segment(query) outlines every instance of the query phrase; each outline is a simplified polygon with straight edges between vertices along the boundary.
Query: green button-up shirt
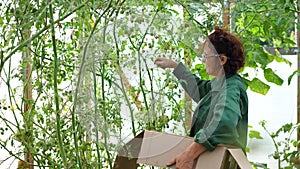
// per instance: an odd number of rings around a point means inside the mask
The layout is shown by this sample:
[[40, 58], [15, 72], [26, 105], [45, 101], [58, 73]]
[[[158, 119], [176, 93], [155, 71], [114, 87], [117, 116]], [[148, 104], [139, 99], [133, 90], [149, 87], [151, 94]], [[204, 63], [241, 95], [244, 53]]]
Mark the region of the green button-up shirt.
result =
[[190, 136], [194, 137], [195, 142], [198, 142], [211, 151], [215, 149], [218, 144], [223, 144], [236, 146], [241, 148], [245, 151], [247, 142], [248, 120], [248, 97], [242, 79], [238, 74], [230, 75], [220, 79], [202, 80], [198, 77], [187, 70], [185, 66], [181, 63], [173, 70], [173, 72], [180, 82], [182, 86], [188, 93], [192, 99], [198, 103], [198, 104], [194, 112], [192, 125], [191, 127]]

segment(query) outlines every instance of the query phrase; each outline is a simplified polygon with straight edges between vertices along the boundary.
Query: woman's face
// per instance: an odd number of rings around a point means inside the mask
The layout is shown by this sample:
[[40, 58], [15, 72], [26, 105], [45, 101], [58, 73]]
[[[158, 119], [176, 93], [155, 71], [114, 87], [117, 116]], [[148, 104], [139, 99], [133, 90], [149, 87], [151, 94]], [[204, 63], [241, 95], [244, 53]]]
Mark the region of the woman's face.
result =
[[203, 50], [202, 57], [203, 64], [204, 62], [206, 66], [206, 73], [209, 75], [216, 76], [220, 75], [220, 74], [223, 69], [221, 68], [223, 68], [218, 54], [214, 48], [213, 45], [209, 44], [210, 43], [205, 43]]

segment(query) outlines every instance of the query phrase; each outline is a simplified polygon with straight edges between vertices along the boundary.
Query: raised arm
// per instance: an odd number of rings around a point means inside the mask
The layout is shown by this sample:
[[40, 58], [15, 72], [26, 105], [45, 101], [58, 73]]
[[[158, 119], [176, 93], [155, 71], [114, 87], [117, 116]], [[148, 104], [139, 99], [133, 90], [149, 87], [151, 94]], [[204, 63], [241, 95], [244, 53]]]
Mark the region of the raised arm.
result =
[[195, 102], [199, 102], [211, 89], [211, 84], [209, 80], [203, 80], [201, 79], [197, 76], [193, 74], [180, 62], [176, 68], [174, 69], [173, 73], [177, 78], [184, 89]]
[[184, 89], [195, 102], [199, 102], [203, 96], [204, 96], [209, 92], [211, 88], [210, 81], [201, 79], [197, 76], [191, 73], [182, 63], [178, 63], [172, 60], [168, 59], [164, 57], [160, 57], [156, 59], [154, 63], [158, 66], [164, 69], [167, 68], [174, 68], [173, 74], [175, 75]]

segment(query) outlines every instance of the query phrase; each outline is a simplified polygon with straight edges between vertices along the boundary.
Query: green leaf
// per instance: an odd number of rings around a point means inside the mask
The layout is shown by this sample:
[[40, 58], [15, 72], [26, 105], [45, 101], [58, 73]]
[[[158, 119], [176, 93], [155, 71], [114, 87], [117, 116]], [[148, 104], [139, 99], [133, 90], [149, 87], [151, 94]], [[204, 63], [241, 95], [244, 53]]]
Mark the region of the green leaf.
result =
[[265, 169], [267, 168], [267, 164], [255, 162], [256, 163], [252, 163], [253, 166], [258, 167]]
[[250, 152], [250, 148], [248, 147], [246, 147], [246, 152], [249, 153]]
[[263, 137], [259, 134], [261, 133], [255, 130], [250, 130], [249, 133], [249, 138], [254, 139], [254, 138], [257, 139], [263, 139]]
[[297, 30], [300, 30], [300, 23], [298, 23], [300, 22], [296, 23], [296, 26]]
[[265, 95], [266, 95], [270, 88], [270, 86], [266, 84], [257, 78], [254, 78], [249, 84], [250, 89], [255, 92], [258, 93]]
[[293, 127], [293, 124], [291, 123], [287, 123], [289, 124], [284, 124], [286, 125], [282, 126], [284, 133], [289, 132], [290, 132]]
[[254, 61], [262, 65], [260, 66], [264, 68], [266, 67], [266, 66], [274, 60], [274, 56], [270, 55], [264, 51], [264, 48], [260, 46], [256, 46], [256, 47], [252, 53]]
[[293, 46], [297, 44], [292, 40], [288, 38], [284, 38], [286, 39], [283, 39], [284, 43], [290, 45], [288, 46]]
[[290, 83], [293, 77], [296, 73], [299, 73], [299, 70], [295, 70], [288, 78], [288, 85], [290, 85]]
[[280, 63], [283, 62], [287, 64], [289, 64], [290, 67], [292, 63], [288, 60], [284, 58], [281, 56], [279, 55], [281, 54], [276, 53], [275, 58], [276, 61]]
[[283, 84], [283, 79], [282, 79], [270, 68], [268, 68], [264, 70], [264, 76], [267, 81], [270, 82], [274, 83], [280, 86]]
[[292, 143], [294, 147], [298, 147], [300, 144], [300, 140], [299, 142], [297, 141], [292, 141]]
[[196, 70], [201, 70], [203, 67], [203, 65], [201, 64], [196, 64], [195, 67]]
[[245, 89], [247, 90], [251, 82], [251, 81], [243, 77], [244, 85]]

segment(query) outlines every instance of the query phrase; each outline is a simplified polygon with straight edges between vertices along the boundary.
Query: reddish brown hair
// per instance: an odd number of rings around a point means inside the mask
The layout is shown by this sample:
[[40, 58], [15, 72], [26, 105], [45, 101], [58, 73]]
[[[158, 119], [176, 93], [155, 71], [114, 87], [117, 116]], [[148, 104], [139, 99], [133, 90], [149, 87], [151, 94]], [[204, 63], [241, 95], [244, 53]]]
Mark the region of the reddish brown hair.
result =
[[228, 57], [227, 61], [224, 66], [224, 70], [226, 75], [229, 75], [237, 73], [239, 69], [243, 67], [245, 65], [245, 61], [244, 48], [242, 44], [238, 38], [232, 34], [218, 27], [216, 27], [214, 32], [209, 35], [208, 38], [215, 48], [218, 53], [218, 54], [222, 54]]

